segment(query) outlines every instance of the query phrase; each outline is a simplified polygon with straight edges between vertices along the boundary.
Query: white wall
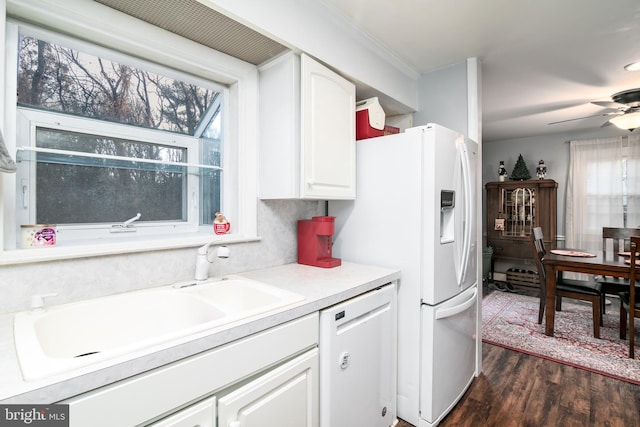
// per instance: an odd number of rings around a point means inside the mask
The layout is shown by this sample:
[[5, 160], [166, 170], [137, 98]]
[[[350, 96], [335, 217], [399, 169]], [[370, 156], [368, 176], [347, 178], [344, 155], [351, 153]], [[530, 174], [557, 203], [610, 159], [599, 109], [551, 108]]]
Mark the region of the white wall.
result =
[[467, 69], [467, 62], [462, 62], [421, 76], [418, 82], [419, 98], [419, 111], [415, 112], [413, 122], [415, 127], [429, 123], [436, 123], [467, 135], [468, 131], [468, 124]]

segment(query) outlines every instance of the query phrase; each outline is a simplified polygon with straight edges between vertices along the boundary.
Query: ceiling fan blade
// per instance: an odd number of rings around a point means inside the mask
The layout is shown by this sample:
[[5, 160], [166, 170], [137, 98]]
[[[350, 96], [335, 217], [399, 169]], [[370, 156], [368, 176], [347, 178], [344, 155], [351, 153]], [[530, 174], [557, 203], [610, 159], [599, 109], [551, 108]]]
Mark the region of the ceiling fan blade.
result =
[[548, 125], [550, 125], [568, 122], [572, 121], [585, 119], [588, 118], [605, 116], [622, 114], [622, 112], [612, 112], [608, 113], [604, 113], [595, 115], [587, 116], [576, 118], [559, 121], [548, 123]]
[[618, 109], [625, 110], [629, 107], [627, 105], [615, 102], [607, 101], [592, 101], [591, 104], [597, 105], [603, 107], [613, 109]]

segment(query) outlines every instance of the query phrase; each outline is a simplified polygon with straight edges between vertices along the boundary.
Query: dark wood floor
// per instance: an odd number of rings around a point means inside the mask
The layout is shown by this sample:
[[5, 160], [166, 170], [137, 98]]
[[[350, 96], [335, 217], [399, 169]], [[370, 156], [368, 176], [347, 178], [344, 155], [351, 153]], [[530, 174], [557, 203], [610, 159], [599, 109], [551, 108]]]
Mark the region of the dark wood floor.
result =
[[[483, 344], [483, 372], [472, 384], [458, 404], [440, 423], [440, 427], [503, 427], [537, 427], [548, 426], [579, 427], [594, 426], [625, 427], [640, 426], [640, 386], [635, 385], [576, 368], [488, 344]], [[397, 427], [412, 427], [409, 423], [401, 420]]]

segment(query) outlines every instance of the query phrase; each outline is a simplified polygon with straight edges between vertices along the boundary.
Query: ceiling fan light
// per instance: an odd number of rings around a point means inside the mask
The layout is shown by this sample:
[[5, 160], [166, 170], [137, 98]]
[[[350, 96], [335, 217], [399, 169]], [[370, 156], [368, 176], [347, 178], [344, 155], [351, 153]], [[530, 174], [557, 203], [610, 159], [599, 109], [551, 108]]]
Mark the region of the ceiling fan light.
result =
[[640, 61], [638, 61], [625, 65], [624, 68], [625, 70], [630, 71], [640, 71]]
[[640, 128], [640, 111], [636, 111], [638, 112], [633, 112], [612, 118], [609, 120], [612, 124], [621, 129], [630, 130], [637, 129], [635, 128]]

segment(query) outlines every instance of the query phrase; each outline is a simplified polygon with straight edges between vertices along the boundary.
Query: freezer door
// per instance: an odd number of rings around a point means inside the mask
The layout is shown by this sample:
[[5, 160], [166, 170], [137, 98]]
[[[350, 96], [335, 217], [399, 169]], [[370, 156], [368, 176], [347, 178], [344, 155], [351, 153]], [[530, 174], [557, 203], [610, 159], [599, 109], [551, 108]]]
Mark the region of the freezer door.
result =
[[437, 306], [422, 305], [421, 357], [422, 363], [420, 377], [420, 427], [436, 425], [455, 405], [462, 396], [473, 379], [475, 371], [475, 361], [476, 333], [477, 287], [473, 286], [457, 296]]

